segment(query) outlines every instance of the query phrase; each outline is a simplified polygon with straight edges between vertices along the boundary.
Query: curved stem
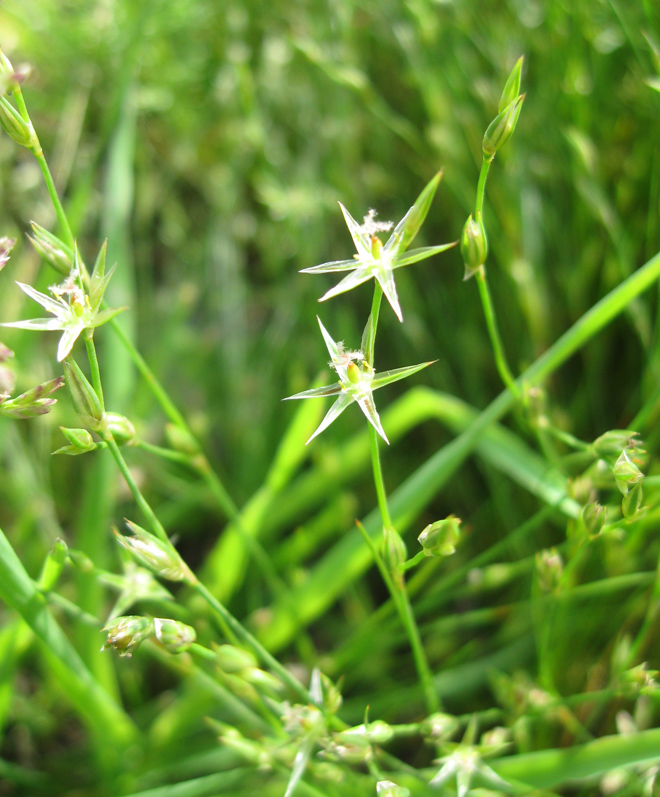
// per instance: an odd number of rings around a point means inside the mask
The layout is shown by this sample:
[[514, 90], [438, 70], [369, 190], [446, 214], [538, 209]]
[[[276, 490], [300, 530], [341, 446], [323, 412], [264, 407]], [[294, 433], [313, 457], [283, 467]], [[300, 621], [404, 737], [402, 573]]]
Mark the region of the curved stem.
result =
[[518, 400], [521, 396], [521, 392], [511, 371], [508, 364], [499, 332], [494, 308], [487, 281], [485, 270], [482, 266], [475, 274], [486, 321], [494, 353], [496, 365], [501, 378], [506, 386]]
[[92, 383], [103, 411], [105, 411], [105, 408], [98, 359], [95, 346], [93, 340], [93, 329], [84, 329], [84, 336], [85, 344], [91, 371]]
[[483, 202], [484, 200], [486, 183], [489, 171], [493, 158], [488, 159], [484, 157], [482, 161], [477, 190], [477, 194], [475, 204], [475, 214], [483, 214]]

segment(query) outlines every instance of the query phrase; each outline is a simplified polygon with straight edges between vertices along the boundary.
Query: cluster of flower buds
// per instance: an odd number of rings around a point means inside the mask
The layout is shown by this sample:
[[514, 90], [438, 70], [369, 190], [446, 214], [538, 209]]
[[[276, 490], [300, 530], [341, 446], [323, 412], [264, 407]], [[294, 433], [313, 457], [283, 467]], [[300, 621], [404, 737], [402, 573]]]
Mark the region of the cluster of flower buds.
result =
[[107, 634], [106, 642], [102, 645], [102, 650], [113, 648], [119, 652], [121, 656], [131, 656], [133, 651], [144, 641], [151, 638], [160, 643], [168, 652], [176, 654], [189, 650], [196, 639], [196, 632], [191, 626], [169, 618], [150, 618], [139, 616], [123, 616], [112, 619], [101, 631]]
[[27, 419], [48, 413], [57, 400], [50, 396], [64, 384], [64, 377], [58, 377], [33, 388], [14, 398], [10, 398], [7, 393], [0, 393], [0, 414], [17, 419]]

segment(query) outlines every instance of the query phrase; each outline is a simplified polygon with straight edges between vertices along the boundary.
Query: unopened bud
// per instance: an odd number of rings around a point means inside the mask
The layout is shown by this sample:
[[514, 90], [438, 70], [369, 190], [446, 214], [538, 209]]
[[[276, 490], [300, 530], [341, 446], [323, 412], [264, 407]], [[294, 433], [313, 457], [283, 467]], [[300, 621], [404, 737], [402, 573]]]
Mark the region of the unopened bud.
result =
[[166, 437], [170, 446], [178, 452], [192, 456], [197, 455], [200, 451], [200, 446], [193, 436], [179, 426], [168, 422], [165, 428]]
[[488, 254], [488, 242], [484, 226], [482, 220], [481, 213], [477, 213], [475, 219], [471, 214], [465, 223], [461, 237], [460, 246], [461, 252], [465, 266], [465, 272], [464, 281], [473, 276], [485, 262]]
[[170, 653], [177, 654], [189, 650], [191, 645], [196, 641], [196, 632], [194, 628], [186, 624], [172, 619], [164, 618], [155, 618], [153, 621], [155, 637], [165, 648]]
[[498, 108], [498, 113], [502, 112], [505, 108], [519, 96], [521, 83], [521, 75], [524, 58], [522, 55], [517, 61], [512, 70], [508, 78], [501, 96]]
[[16, 243], [15, 239], [13, 239], [6, 237], [0, 237], [0, 269], [1, 271], [8, 261], [10, 253]]
[[159, 576], [168, 580], [195, 583], [196, 579], [183, 560], [171, 544], [162, 541], [130, 521], [125, 522], [134, 536], [126, 537], [113, 530], [118, 541], [125, 549], [129, 550], [138, 561]]
[[65, 446], [52, 453], [56, 454], [80, 455], [89, 452], [97, 447], [89, 431], [85, 429], [60, 427], [60, 429], [69, 442], [70, 446]]
[[216, 650], [217, 661], [218, 665], [223, 672], [231, 674], [241, 672], [247, 669], [256, 667], [258, 663], [253, 654], [234, 646], [225, 644], [219, 646]]
[[605, 523], [606, 515], [606, 510], [604, 506], [599, 503], [594, 501], [583, 508], [582, 516], [582, 520], [586, 529], [590, 536], [597, 536], [601, 531]]
[[38, 142], [31, 124], [25, 121], [18, 112], [5, 97], [0, 97], [0, 124], [8, 135], [17, 143], [22, 146], [32, 149]]
[[625, 518], [631, 520], [634, 518], [636, 519], [643, 514], [642, 509], [643, 492], [641, 482], [632, 487], [623, 498], [622, 503], [622, 513]]
[[502, 110], [495, 118], [488, 127], [484, 136], [482, 143], [482, 148], [484, 157], [492, 159], [496, 152], [500, 150], [512, 135], [514, 131], [519, 117], [524, 95], [519, 95]]
[[99, 433], [103, 427], [103, 411], [96, 392], [75, 361], [67, 359], [63, 364], [67, 384], [74, 409], [80, 421], [86, 428]]
[[425, 735], [430, 737], [435, 740], [446, 740], [452, 737], [460, 726], [460, 721], [452, 715], [439, 712], [428, 717], [424, 722], [422, 728]]
[[612, 471], [618, 488], [622, 495], [626, 496], [629, 490], [643, 480], [644, 475], [634, 462], [631, 461], [626, 450], [623, 450], [616, 462]]
[[383, 545], [382, 550], [384, 559], [391, 572], [399, 574], [399, 569], [407, 557], [407, 551], [406, 546], [403, 540], [396, 530], [393, 527], [387, 526], [383, 528]]
[[131, 656], [133, 651], [145, 640], [154, 635], [154, 623], [151, 619], [139, 616], [124, 616], [113, 619], [101, 631], [107, 634], [107, 639], [101, 648], [104, 650], [111, 647], [119, 651], [120, 656]]
[[563, 562], [559, 553], [553, 548], [540, 551], [535, 555], [535, 562], [539, 586], [543, 592], [551, 592], [555, 590], [559, 584], [563, 573]]
[[418, 537], [418, 541], [422, 547], [426, 556], [432, 557], [439, 556], [448, 556], [454, 553], [460, 537], [460, 531], [461, 519], [451, 515], [444, 519], [430, 524], [422, 531]]
[[27, 419], [48, 413], [57, 400], [50, 397], [52, 393], [61, 387], [64, 383], [64, 378], [58, 377], [29, 390], [11, 400], [0, 402], [0, 414], [19, 419]]
[[110, 433], [115, 441], [120, 445], [132, 442], [136, 439], [136, 432], [131, 422], [124, 416], [118, 413], [106, 412], [104, 420], [104, 430]]
[[638, 450], [643, 450], [643, 442], [640, 440], [637, 432], [632, 430], [624, 430], [614, 429], [606, 432], [597, 438], [593, 443], [593, 448], [598, 457], [612, 457], [619, 456], [622, 450], [627, 449], [635, 451]]
[[28, 237], [37, 253], [56, 270], [65, 276], [69, 275], [74, 266], [74, 254], [73, 250], [54, 235], [33, 221], [31, 224], [33, 235]]

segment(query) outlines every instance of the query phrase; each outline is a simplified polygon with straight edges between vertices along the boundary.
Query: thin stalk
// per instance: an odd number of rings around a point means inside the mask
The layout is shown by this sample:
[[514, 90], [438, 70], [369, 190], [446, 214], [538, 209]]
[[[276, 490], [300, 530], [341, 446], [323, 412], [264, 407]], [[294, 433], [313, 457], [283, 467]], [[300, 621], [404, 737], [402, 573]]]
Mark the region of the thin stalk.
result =
[[307, 689], [281, 664], [258, 641], [228, 610], [201, 582], [197, 582], [192, 586], [207, 603], [238, 640], [250, 647], [253, 651], [262, 661], [266, 665], [305, 703], [309, 703], [309, 695]]
[[393, 526], [388, 506], [386, 493], [380, 460], [378, 437], [378, 432], [369, 424], [369, 436], [372, 466], [374, 481], [376, 489], [378, 503], [382, 521], [385, 527], [392, 528]]
[[479, 178], [475, 206], [475, 214], [482, 214], [486, 183], [490, 167], [494, 156], [489, 159], [483, 157]]
[[521, 395], [520, 389], [509, 367], [499, 332], [493, 303], [487, 281], [485, 268], [481, 267], [475, 275], [478, 286], [485, 317], [498, 371], [505, 385], [512, 393], [516, 399], [520, 399]]
[[112, 436], [108, 435], [105, 440], [110, 451], [129, 488], [136, 503], [149, 522], [156, 536], [170, 545], [170, 541], [164, 528], [151, 507], [142, 494], [129, 469], [117, 444]]

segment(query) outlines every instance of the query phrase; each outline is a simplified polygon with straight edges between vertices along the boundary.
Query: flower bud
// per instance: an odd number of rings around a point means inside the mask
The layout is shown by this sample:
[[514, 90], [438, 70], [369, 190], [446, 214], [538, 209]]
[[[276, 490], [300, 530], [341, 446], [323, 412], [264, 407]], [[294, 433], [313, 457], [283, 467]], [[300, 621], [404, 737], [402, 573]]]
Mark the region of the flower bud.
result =
[[389, 780], [385, 780], [377, 782], [377, 797], [410, 797], [411, 793], [407, 788], [400, 786]]
[[224, 644], [219, 646], [216, 650], [217, 661], [218, 665], [223, 672], [231, 674], [241, 672], [247, 669], [256, 667], [258, 663], [253, 654], [249, 652], [228, 644]]
[[200, 452], [200, 447], [197, 441], [187, 431], [172, 423], [168, 423], [165, 428], [165, 435], [170, 446], [175, 450], [181, 453], [193, 456]]
[[39, 225], [35, 222], [31, 222], [33, 235], [28, 237], [37, 253], [56, 270], [65, 276], [69, 275], [74, 266], [74, 251], [54, 235]]
[[151, 619], [139, 616], [122, 616], [114, 619], [103, 628], [101, 632], [107, 632], [107, 639], [101, 650], [111, 647], [119, 651], [121, 657], [131, 656], [134, 649], [154, 634], [154, 623]]
[[27, 419], [48, 413], [57, 401], [49, 396], [64, 384], [64, 378], [58, 377], [31, 389], [17, 397], [0, 403], [0, 414], [19, 419]]
[[418, 541], [422, 547], [426, 556], [432, 557], [439, 556], [448, 556], [454, 554], [460, 537], [460, 526], [462, 522], [460, 518], [450, 515], [446, 519], [430, 524], [422, 531], [418, 537]]
[[13, 239], [6, 237], [0, 237], [0, 269], [1, 271], [8, 261], [10, 253], [16, 243], [15, 239]]
[[186, 624], [172, 619], [162, 618], [155, 618], [153, 621], [155, 637], [165, 648], [170, 653], [177, 654], [189, 650], [191, 645], [196, 641], [196, 632], [194, 628]]
[[538, 581], [540, 588], [543, 592], [552, 592], [558, 587], [563, 571], [563, 562], [559, 553], [553, 548], [540, 551], [535, 555], [535, 562]]
[[384, 560], [391, 572], [400, 575], [399, 569], [407, 557], [407, 551], [406, 546], [403, 540], [396, 530], [393, 527], [387, 526], [383, 528], [383, 538], [382, 551]]
[[104, 420], [104, 430], [110, 433], [115, 441], [120, 445], [132, 442], [136, 439], [136, 432], [131, 422], [124, 416], [118, 413], [106, 412]]
[[428, 717], [423, 723], [423, 733], [433, 739], [438, 740], [449, 740], [460, 727], [460, 721], [452, 715], [439, 712]]
[[521, 79], [521, 75], [524, 58], [522, 55], [517, 61], [512, 70], [508, 78], [501, 96], [498, 108], [498, 113], [500, 113], [512, 102], [517, 98], [520, 93]]
[[601, 531], [605, 523], [606, 515], [606, 510], [604, 506], [595, 501], [586, 506], [583, 510], [582, 515], [582, 520], [586, 529], [590, 536], [597, 536]]
[[622, 503], [622, 513], [625, 518], [630, 520], [635, 519], [642, 514], [642, 501], [643, 499], [642, 484], [638, 483], [633, 487], [628, 492], [623, 498]]
[[195, 583], [196, 579], [185, 563], [171, 544], [162, 541], [135, 524], [127, 520], [127, 525], [134, 536], [126, 537], [113, 530], [118, 541], [125, 549], [129, 550], [138, 561], [160, 577], [174, 581], [185, 581], [189, 583]]
[[492, 159], [496, 152], [500, 150], [512, 135], [516, 126], [524, 98], [524, 95], [520, 95], [507, 105], [495, 118], [488, 127], [482, 141], [482, 149], [485, 158]]
[[593, 442], [592, 446], [598, 457], [613, 457], [617, 456], [625, 449], [629, 449], [634, 451], [643, 449], [643, 443], [639, 438], [638, 433], [632, 430], [624, 430], [615, 429], [606, 432], [600, 436]]
[[464, 281], [473, 276], [485, 262], [488, 254], [488, 242], [484, 226], [482, 220], [481, 213], [476, 213], [476, 220], [470, 215], [465, 223], [461, 237], [460, 246], [461, 252], [465, 266], [465, 272]]
[[99, 433], [103, 427], [103, 412], [97, 395], [94, 389], [82, 372], [78, 365], [72, 360], [66, 360], [63, 364], [67, 385], [75, 411], [79, 419], [86, 428]]
[[18, 112], [5, 97], [0, 97], [0, 124], [8, 135], [18, 144], [31, 149], [38, 143], [33, 129], [31, 123], [25, 121]]
[[91, 434], [85, 429], [60, 427], [60, 429], [70, 444], [54, 451], [53, 454], [64, 454], [76, 456], [95, 450], [97, 446], [93, 439]]
[[612, 470], [618, 489], [625, 497], [630, 489], [641, 482], [644, 477], [642, 472], [630, 459], [626, 450], [621, 453]]

